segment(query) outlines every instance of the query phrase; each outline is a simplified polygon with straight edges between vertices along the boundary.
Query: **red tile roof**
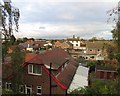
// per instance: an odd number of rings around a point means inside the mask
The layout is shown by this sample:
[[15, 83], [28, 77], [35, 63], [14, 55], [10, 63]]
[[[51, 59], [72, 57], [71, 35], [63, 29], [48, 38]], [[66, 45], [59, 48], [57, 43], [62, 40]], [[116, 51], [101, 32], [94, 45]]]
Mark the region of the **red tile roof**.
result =
[[39, 54], [27, 54], [26, 57], [25, 62], [32, 63], [41, 64], [42, 63], [47, 65], [47, 66], [51, 65], [49, 64], [52, 63], [52, 67], [55, 69], [58, 69], [65, 61], [66, 63], [66, 58], [72, 58], [67, 54], [69, 53], [67, 53], [62, 49], [57, 49], [59, 48], [51, 50], [50, 50], [46, 52]]
[[60, 41], [56, 41], [53, 46], [60, 47], [61, 47], [61, 42]]
[[70, 61], [63, 71], [57, 76], [57, 78], [63, 85], [67, 86], [67, 89], [69, 87], [75, 74], [78, 67], [78, 63], [72, 60], [73, 61]]
[[27, 54], [26, 54], [25, 58], [25, 62], [27, 62], [31, 60], [32, 59], [37, 56], [37, 54], [29, 53]]
[[[69, 62], [66, 67], [65, 67], [63, 71], [61, 71], [61, 72], [56, 78], [59, 82], [68, 88], [74, 76], [76, 71], [79, 64], [75, 61], [74, 60], [74, 59], [69, 56], [69, 54], [62, 49], [56, 48], [58, 49], [50, 50], [41, 54], [33, 55], [34, 54], [29, 54], [28, 56], [30, 55], [30, 58], [26, 60], [30, 60], [26, 62], [28, 63], [43, 64], [48, 65], [46, 66], [50, 66], [50, 63], [52, 63], [52, 68], [56, 69], [56, 70], [62, 66], [67, 60], [67, 58], [69, 58]], [[32, 55], [34, 56], [31, 56]]]

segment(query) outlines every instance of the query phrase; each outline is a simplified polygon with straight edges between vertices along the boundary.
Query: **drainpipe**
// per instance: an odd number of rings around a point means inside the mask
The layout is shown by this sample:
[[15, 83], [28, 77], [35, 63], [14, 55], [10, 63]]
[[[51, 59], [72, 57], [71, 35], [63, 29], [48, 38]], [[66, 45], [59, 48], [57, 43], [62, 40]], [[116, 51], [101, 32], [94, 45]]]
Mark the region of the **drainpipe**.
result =
[[52, 63], [50, 63], [50, 72], [49, 76], [50, 80], [50, 96], [52, 96], [52, 92], [51, 87], [52, 89], [51, 84], [51, 71]]

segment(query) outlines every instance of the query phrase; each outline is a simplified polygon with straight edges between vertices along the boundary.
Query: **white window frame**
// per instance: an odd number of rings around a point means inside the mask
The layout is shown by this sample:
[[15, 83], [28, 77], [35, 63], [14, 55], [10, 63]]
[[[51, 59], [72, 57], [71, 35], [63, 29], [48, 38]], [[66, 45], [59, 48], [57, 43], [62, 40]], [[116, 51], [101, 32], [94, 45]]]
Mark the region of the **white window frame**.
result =
[[[25, 90], [24, 86], [25, 85], [20, 85], [19, 87], [19, 92], [21, 93], [25, 93], [24, 92]], [[21, 92], [21, 89], [20, 88], [23, 87], [23, 89], [24, 87], [23, 92]]]
[[[30, 64], [28, 66], [28, 73], [31, 74], [32, 74], [33, 70], [33, 66], [34, 65]], [[32, 72], [30, 72], [30, 65], [32, 65]]]
[[[42, 90], [42, 86], [37, 86], [37, 95], [42, 95]], [[38, 89], [40, 89], [41, 91], [41, 93], [38, 93]]]
[[[10, 85], [12, 86], [12, 84], [7, 82], [5, 84], [5, 88], [11, 90]], [[8, 88], [7, 86], [8, 84]]]
[[[29, 64], [28, 67], [28, 74], [38, 75], [42, 75], [42, 67], [41, 69], [41, 73], [40, 74], [36, 73], [33, 73], [33, 69], [34, 65], [32, 64]], [[32, 65], [32, 72], [30, 72], [30, 68], [29, 70], [30, 66], [31, 65]], [[40, 67], [41, 67], [41, 66], [40, 65]]]
[[[25, 92], [27, 95], [27, 89], [30, 89], [30, 94], [32, 94], [32, 85], [25, 85]], [[29, 86], [31, 87], [28, 87]]]

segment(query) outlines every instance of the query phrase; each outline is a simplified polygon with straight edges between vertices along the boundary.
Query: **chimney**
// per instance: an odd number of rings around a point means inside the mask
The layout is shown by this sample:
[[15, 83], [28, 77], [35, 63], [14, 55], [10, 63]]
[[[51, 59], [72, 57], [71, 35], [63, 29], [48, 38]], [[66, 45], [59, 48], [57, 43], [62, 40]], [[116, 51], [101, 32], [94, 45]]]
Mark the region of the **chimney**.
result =
[[75, 35], [73, 35], [73, 38], [75, 38]]
[[28, 45], [28, 49], [30, 47], [29, 43]]
[[78, 41], [80, 38], [81, 37], [77, 37]]

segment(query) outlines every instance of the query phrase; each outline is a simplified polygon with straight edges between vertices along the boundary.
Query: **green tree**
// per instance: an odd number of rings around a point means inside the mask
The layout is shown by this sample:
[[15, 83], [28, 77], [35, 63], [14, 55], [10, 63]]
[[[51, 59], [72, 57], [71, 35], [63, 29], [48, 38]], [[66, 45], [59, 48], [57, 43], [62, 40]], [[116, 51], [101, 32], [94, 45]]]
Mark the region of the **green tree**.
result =
[[87, 86], [83, 88], [82, 87], [71, 91], [70, 94], [84, 94], [90, 96], [98, 96], [96, 95], [102, 96], [104, 94], [112, 94], [110, 95], [114, 94], [112, 95], [117, 94], [115, 86], [116, 86], [115, 83], [116, 85], [115, 80], [108, 80], [110, 81], [106, 80], [96, 80], [90, 85], [92, 86]]
[[89, 40], [92, 41], [97, 41], [98, 40], [97, 37], [93, 37]]
[[12, 89], [14, 93], [19, 93], [19, 85], [22, 84], [23, 79], [22, 81], [23, 77], [22, 76], [23, 69], [21, 65], [23, 64], [24, 60], [25, 53], [24, 55], [23, 51], [22, 53], [18, 47], [13, 51], [11, 58], [12, 56], [12, 69], [13, 71], [12, 76], [13, 74], [12, 85], [13, 83]]
[[15, 40], [15, 38], [13, 34], [13, 26], [15, 29], [15, 31], [18, 31], [18, 25], [19, 27], [18, 23], [20, 15], [19, 13], [19, 9], [15, 8], [11, 6], [11, 2], [4, 2], [4, 4], [3, 6], [0, 2], [0, 18], [2, 26], [1, 30], [2, 32], [3, 40], [5, 41], [2, 46], [2, 61], [4, 61], [4, 57], [7, 55], [7, 51], [9, 47], [13, 44], [14, 44]]
[[115, 58], [116, 58], [118, 62], [118, 66], [116, 70], [118, 71], [118, 77], [117, 81], [118, 79], [117, 84], [118, 85], [116, 89], [118, 94], [120, 94], [120, 74], [119, 70], [120, 66], [120, 2], [118, 2], [118, 7], [113, 9], [109, 12], [110, 14], [110, 16], [117, 15], [118, 15], [118, 19], [117, 21], [115, 17], [113, 20], [114, 22], [115, 20], [116, 25], [114, 29], [111, 31], [113, 35], [113, 39], [116, 45], [116, 48], [117, 50], [115, 54]]
[[26, 42], [28, 39], [29, 38], [25, 37], [23, 38], [23, 42]]
[[32, 41], [36, 40], [33, 38], [29, 38], [29, 40], [34, 40]]

